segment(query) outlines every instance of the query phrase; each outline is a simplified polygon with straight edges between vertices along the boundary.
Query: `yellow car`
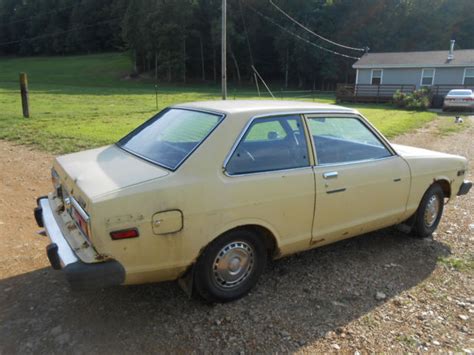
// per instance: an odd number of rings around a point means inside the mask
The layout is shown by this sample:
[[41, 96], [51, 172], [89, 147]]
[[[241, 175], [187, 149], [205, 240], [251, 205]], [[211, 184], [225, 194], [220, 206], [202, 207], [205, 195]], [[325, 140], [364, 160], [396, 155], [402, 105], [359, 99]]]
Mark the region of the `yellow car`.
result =
[[436, 229], [442, 214], [445, 199], [468, 193], [472, 183], [463, 180], [467, 167], [466, 158], [410, 147], [391, 144], [355, 110], [337, 106], [298, 102], [270, 101], [212, 101], [178, 105], [167, 108], [113, 145], [57, 157], [52, 168], [53, 193], [39, 199], [35, 214], [38, 225], [44, 226], [51, 243], [47, 248], [47, 255], [53, 268], [63, 270], [71, 286], [76, 289], [135, 284], [179, 279], [185, 289], [210, 301], [230, 301], [243, 296], [256, 284], [268, 260], [324, 245], [392, 225], [405, 223], [420, 237], [429, 236]]

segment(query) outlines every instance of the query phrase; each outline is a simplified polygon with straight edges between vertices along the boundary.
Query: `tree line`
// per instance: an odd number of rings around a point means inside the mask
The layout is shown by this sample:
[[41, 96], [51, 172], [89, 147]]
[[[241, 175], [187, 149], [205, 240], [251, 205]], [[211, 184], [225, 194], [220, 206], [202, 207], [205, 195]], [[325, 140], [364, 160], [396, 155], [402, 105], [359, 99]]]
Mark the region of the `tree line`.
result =
[[[218, 82], [220, 75], [221, 0], [0, 0], [0, 55], [30, 56], [93, 53], [112, 51], [128, 51], [133, 58], [135, 74], [146, 72], [160, 81], [179, 82], [199, 81], [206, 82]], [[458, 48], [474, 48], [474, 0], [273, 0], [280, 8], [309, 29], [337, 43], [360, 48], [368, 47], [374, 52], [448, 49], [450, 39], [454, 37]], [[359, 58], [364, 52], [343, 48], [316, 37], [293, 22], [267, 0], [228, 0], [228, 77], [236, 84], [250, 82], [253, 77], [252, 64], [256, 67], [265, 79], [281, 82], [282, 86], [326, 88], [337, 82], [353, 82], [354, 71], [350, 68], [356, 59], [344, 57], [332, 52]], [[334, 52], [324, 51], [321, 46]]]

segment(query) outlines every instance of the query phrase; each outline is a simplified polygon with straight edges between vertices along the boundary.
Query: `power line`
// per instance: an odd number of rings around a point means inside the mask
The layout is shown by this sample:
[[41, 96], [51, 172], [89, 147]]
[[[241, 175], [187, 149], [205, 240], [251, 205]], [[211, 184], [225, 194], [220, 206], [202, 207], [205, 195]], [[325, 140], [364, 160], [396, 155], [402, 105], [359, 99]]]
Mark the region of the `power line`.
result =
[[112, 19], [96, 23], [91, 25], [79, 27], [71, 29], [58, 32], [41, 35], [29, 38], [11, 41], [0, 43], [0, 47], [3, 46], [25, 42], [49, 37], [53, 37], [55, 36], [73, 32], [81, 30], [98, 26], [118, 20], [122, 19], [118, 17]]
[[245, 5], [251, 10], [258, 15], [269, 22], [278, 27], [285, 32], [299, 39], [304, 42], [324, 51], [328, 52], [335, 55], [341, 56], [346, 58], [355, 59], [357, 60], [361, 58], [353, 56], [352, 56], [341, 53], [321, 46], [315, 43], [310, 41], [303, 37], [289, 30], [283, 26], [275, 22], [274, 20], [255, 9], [249, 5]]
[[347, 46], [337, 43], [322, 36], [314, 32], [299, 22], [279, 7], [271, 0], [269, 0], [270, 4], [273, 6], [281, 13], [293, 22], [305, 30], [318, 38], [336, 46], [338, 46], [346, 49], [365, 52], [367, 48], [359, 48]]

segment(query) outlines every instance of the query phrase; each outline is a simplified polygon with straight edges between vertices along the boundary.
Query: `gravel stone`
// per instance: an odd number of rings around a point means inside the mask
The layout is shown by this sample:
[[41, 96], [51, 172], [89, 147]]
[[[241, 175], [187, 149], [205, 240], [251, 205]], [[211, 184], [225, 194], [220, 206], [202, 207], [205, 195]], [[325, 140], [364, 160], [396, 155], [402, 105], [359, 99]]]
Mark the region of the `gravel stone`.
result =
[[62, 329], [63, 328], [59, 325], [57, 326], [53, 328], [52, 328], [50, 332], [52, 336], [57, 336], [61, 333]]

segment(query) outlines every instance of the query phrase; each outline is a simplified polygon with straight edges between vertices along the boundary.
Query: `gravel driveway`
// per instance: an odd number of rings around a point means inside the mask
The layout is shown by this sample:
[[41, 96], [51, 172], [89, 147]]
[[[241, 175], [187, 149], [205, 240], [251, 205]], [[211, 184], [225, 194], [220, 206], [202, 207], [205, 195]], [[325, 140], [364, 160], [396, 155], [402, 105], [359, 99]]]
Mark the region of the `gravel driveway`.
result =
[[[38, 235], [32, 215], [36, 197], [47, 193], [50, 189], [49, 169], [52, 156], [0, 140], [0, 354], [21, 353], [98, 353], [222, 351], [227, 352], [344, 352], [469, 351], [473, 349], [474, 287], [473, 277], [474, 235], [474, 192], [449, 204], [434, 239], [421, 240], [413, 239], [393, 228], [373, 233], [287, 258], [272, 263], [253, 292], [245, 298], [229, 304], [209, 306], [195, 300], [189, 300], [175, 283], [116, 288], [90, 292], [73, 293], [68, 288], [61, 274], [50, 269], [44, 253], [47, 239]], [[439, 137], [434, 123], [420, 131], [396, 138], [396, 142], [460, 154], [470, 158], [470, 180], [474, 169], [474, 125], [460, 133]]]

